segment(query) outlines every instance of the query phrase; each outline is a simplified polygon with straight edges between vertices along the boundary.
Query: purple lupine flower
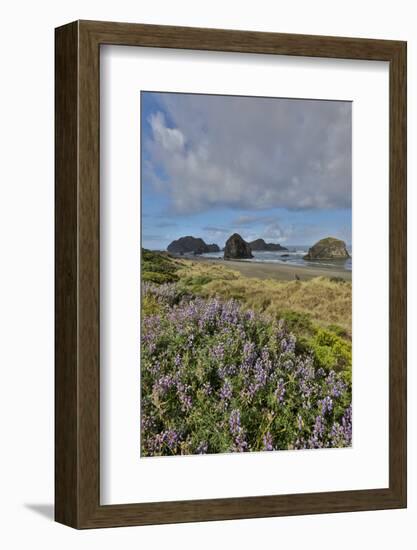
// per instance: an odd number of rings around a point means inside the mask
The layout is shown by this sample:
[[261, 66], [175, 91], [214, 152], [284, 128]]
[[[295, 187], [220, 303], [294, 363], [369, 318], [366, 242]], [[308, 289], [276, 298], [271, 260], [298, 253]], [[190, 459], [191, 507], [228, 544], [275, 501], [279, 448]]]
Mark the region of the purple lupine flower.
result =
[[156, 362], [151, 363], [149, 367], [149, 372], [155, 377], [159, 375], [161, 368], [160, 362], [158, 361], [154, 361]]
[[196, 449], [196, 454], [206, 454], [208, 449], [208, 443], [205, 441], [201, 441], [203, 442], [200, 442]]
[[278, 403], [282, 404], [284, 402], [284, 398], [286, 391], [284, 382], [282, 378], [280, 378], [276, 389], [274, 393], [275, 396], [278, 402]]
[[217, 361], [221, 361], [223, 360], [225, 351], [223, 342], [215, 346], [211, 349], [210, 354], [213, 359]]
[[315, 371], [313, 361], [308, 357], [301, 360], [297, 359], [295, 371], [296, 375], [300, 380], [307, 381], [313, 381], [315, 378]]
[[244, 433], [242, 433], [235, 437], [234, 446], [231, 451], [238, 452], [244, 452], [248, 450], [248, 444], [243, 434]]
[[267, 431], [265, 435], [263, 437], [263, 449], [267, 451], [271, 451], [273, 450], [273, 446], [272, 437], [269, 431]]
[[263, 360], [258, 359], [255, 364], [254, 369], [254, 375], [258, 388], [262, 387], [266, 384], [267, 380], [267, 372], [262, 361]]
[[281, 319], [278, 323], [277, 332], [276, 336], [278, 341], [282, 340], [285, 335], [286, 331], [285, 330], [285, 324], [283, 320]]
[[245, 316], [248, 321], [253, 321], [255, 318], [255, 314], [253, 310], [247, 310]]
[[226, 377], [230, 377], [234, 375], [236, 373], [237, 369], [236, 365], [223, 365], [219, 367], [218, 367], [217, 371], [219, 376], [219, 378], [224, 380]]
[[231, 450], [234, 452], [244, 452], [248, 450], [248, 446], [247, 442], [245, 438], [245, 434], [240, 422], [240, 411], [236, 409], [231, 412], [229, 419], [230, 434], [233, 436], [234, 442], [233, 446]]
[[332, 446], [337, 447], [347, 447], [351, 446], [352, 442], [352, 408], [350, 404], [344, 414], [341, 420], [341, 423], [334, 422], [330, 431], [330, 435]]
[[287, 337], [283, 337], [281, 341], [281, 349], [283, 353], [293, 353], [295, 350], [295, 346], [296, 340], [293, 334], [289, 334], [285, 336]]
[[191, 397], [188, 392], [189, 392], [190, 388], [180, 381], [177, 381], [176, 386], [177, 390], [177, 394], [181, 405], [181, 409], [183, 412], [187, 412], [191, 410], [192, 406], [192, 401]]
[[175, 430], [169, 429], [163, 433], [163, 439], [171, 451], [173, 451], [176, 447], [178, 443], [178, 434]]
[[226, 365], [221, 365], [223, 366], [218, 367], [217, 371], [219, 378], [223, 380], [228, 376], [228, 372], [227, 367]]
[[161, 395], [164, 395], [175, 383], [175, 379], [173, 375], [172, 374], [168, 374], [160, 377], [154, 385], [152, 389]]
[[239, 320], [240, 312], [240, 308], [239, 303], [235, 300], [231, 299], [224, 303], [220, 316], [220, 321], [222, 325], [227, 324], [237, 325]]
[[325, 398], [320, 401], [319, 402], [319, 406], [321, 406], [321, 415], [323, 416], [327, 413], [331, 413], [331, 412], [333, 408], [333, 401], [330, 396], [326, 396]]
[[143, 415], [141, 420], [141, 424], [142, 432], [144, 432], [152, 430], [154, 426], [154, 421], [151, 417], [144, 415]]
[[264, 346], [261, 353], [261, 359], [265, 369], [268, 373], [272, 368], [272, 364], [271, 360], [270, 353], [267, 347]]
[[172, 306], [179, 298], [178, 290], [176, 286], [171, 284], [165, 284], [157, 285], [152, 283], [144, 282], [142, 284], [142, 296], [151, 295], [160, 303], [167, 303]]
[[229, 380], [225, 380], [220, 390], [220, 398], [222, 402], [227, 402], [231, 399], [232, 395], [232, 388], [231, 384]]
[[243, 348], [243, 353], [245, 362], [249, 364], [252, 364], [256, 356], [255, 346], [254, 342], [245, 342]]
[[328, 384], [329, 389], [329, 393], [332, 397], [337, 398], [341, 396], [346, 389], [346, 385], [342, 379], [336, 375], [335, 371], [330, 371], [326, 379], [326, 383]]
[[287, 371], [292, 371], [294, 368], [294, 363], [292, 359], [284, 359], [286, 360], [282, 361], [282, 368]]
[[314, 388], [313, 384], [311, 382], [301, 379], [299, 382], [299, 387], [302, 399], [303, 399], [303, 407], [305, 408], [309, 408], [310, 406], [310, 399], [312, 396]]
[[315, 421], [312, 435], [309, 440], [308, 444], [310, 448], [323, 448], [323, 437], [325, 426], [324, 419], [321, 415], [317, 415]]
[[307, 449], [308, 447], [307, 443], [304, 438], [297, 438], [294, 444], [294, 448], [297, 449]]
[[161, 452], [164, 440], [164, 438], [163, 434], [157, 434], [150, 438], [149, 437], [148, 446], [149, 449], [151, 454], [158, 454]]
[[324, 421], [323, 416], [319, 415], [317, 415], [315, 421], [314, 427], [314, 431], [313, 433], [320, 437], [323, 435], [324, 429]]
[[230, 431], [233, 436], [237, 436], [240, 432], [241, 428], [240, 419], [240, 411], [236, 409], [231, 411], [230, 415], [229, 420]]
[[344, 432], [346, 444], [350, 445], [352, 441], [352, 405], [349, 405], [345, 412], [343, 417], [342, 418], [342, 425]]
[[205, 395], [208, 396], [212, 394], [212, 388], [210, 383], [208, 382], [204, 382], [202, 386], [202, 389]]

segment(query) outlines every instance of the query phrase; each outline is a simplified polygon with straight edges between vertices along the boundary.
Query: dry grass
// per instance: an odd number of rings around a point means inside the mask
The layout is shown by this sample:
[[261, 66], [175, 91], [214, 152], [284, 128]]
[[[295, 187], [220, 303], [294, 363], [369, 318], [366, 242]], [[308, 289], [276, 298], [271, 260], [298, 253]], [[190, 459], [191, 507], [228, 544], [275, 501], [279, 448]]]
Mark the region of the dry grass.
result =
[[308, 314], [312, 320], [324, 327], [333, 324], [339, 325], [351, 335], [352, 311], [352, 286], [350, 282], [342, 281], [333, 281], [329, 278], [319, 277], [306, 281], [287, 281], [267, 280], [245, 277], [238, 272], [216, 264], [210, 265], [206, 263], [188, 261], [184, 260], [178, 274], [183, 285], [204, 296], [218, 295], [224, 298], [234, 298], [240, 300], [252, 309], [266, 312], [272, 315], [278, 315], [285, 311], [294, 311], [300, 313]]

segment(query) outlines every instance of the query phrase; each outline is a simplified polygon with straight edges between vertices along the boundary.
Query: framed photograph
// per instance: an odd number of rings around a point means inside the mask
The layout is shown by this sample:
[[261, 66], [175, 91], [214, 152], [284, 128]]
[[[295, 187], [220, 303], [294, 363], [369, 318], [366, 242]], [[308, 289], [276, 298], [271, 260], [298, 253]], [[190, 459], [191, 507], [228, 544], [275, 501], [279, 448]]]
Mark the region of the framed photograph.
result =
[[56, 30], [56, 521], [77, 528], [89, 528], [387, 509], [406, 507], [406, 42], [84, 21], [76, 21]]

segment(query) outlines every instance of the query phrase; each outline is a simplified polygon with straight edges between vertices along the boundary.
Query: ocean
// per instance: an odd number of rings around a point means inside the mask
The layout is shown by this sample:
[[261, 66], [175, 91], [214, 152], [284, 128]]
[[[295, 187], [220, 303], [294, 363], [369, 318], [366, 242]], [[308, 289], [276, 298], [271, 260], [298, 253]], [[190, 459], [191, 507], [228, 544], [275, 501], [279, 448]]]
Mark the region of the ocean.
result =
[[[294, 246], [287, 245], [288, 251], [252, 251], [254, 258], [241, 260], [239, 261], [254, 262], [275, 263], [293, 265], [300, 267], [307, 266], [314, 266], [331, 269], [336, 267], [345, 269], [347, 271], [352, 271], [352, 258], [344, 260], [334, 260], [336, 261], [327, 260], [307, 261], [303, 260], [303, 256], [308, 252], [309, 246], [300, 245]], [[214, 259], [218, 258], [223, 259], [223, 251], [219, 252], [215, 252], [202, 254], [201, 257], [213, 258]], [[347, 247], [349, 254], [352, 255], [351, 247]]]

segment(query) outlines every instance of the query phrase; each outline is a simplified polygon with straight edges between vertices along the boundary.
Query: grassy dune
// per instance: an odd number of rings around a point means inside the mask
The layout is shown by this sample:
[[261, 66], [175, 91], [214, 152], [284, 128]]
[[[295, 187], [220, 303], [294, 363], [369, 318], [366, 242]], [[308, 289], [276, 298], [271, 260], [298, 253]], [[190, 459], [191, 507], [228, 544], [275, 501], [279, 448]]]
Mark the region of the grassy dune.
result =
[[238, 272], [217, 264], [206, 262], [195, 262], [183, 260], [177, 272], [180, 285], [196, 294], [208, 297], [216, 295], [226, 299], [233, 298], [237, 299], [250, 309], [276, 316], [288, 317], [289, 312], [294, 312], [305, 316], [313, 322], [323, 327], [337, 325], [349, 336], [351, 332], [352, 316], [351, 312], [352, 286], [350, 282], [332, 278], [319, 277], [306, 281], [287, 281], [267, 280], [245, 277]]
[[[142, 282], [174, 284], [179, 293], [210, 298], [216, 297], [225, 301], [235, 298], [244, 308], [267, 316], [272, 320], [284, 320], [287, 328], [296, 336], [298, 349], [312, 352], [318, 365], [338, 371], [344, 371], [349, 380], [351, 373], [351, 359], [352, 283], [336, 277], [317, 277], [303, 281], [286, 281], [248, 277], [219, 263], [172, 258], [171, 255], [144, 251], [142, 262]], [[142, 304], [143, 315], [157, 314], [160, 308], [157, 301], [149, 294]]]

